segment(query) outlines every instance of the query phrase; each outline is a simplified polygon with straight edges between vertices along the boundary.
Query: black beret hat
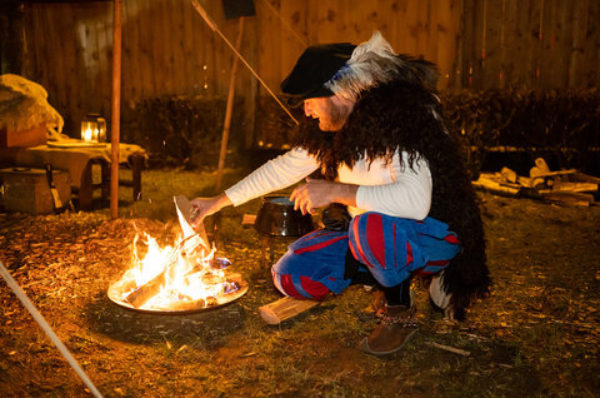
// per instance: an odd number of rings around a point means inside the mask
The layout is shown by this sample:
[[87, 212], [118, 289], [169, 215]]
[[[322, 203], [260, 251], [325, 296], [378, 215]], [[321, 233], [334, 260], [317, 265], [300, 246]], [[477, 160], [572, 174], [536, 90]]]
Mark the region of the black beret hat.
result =
[[309, 98], [332, 96], [334, 93], [323, 85], [333, 77], [338, 70], [343, 67], [351, 56], [356, 45], [349, 43], [333, 43], [331, 44], [315, 45], [307, 48], [299, 58], [293, 69], [289, 75], [281, 84], [281, 88], [284, 93], [289, 95], [292, 102], [299, 102]]

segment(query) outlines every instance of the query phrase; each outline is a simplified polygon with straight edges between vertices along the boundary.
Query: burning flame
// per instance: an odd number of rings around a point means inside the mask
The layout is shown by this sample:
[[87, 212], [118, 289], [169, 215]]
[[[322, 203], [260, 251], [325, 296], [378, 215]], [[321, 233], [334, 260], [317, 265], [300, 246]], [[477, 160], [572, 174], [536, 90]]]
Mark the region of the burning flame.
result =
[[[189, 224], [177, 205], [178, 219], [183, 233], [174, 246], [161, 247], [153, 236], [144, 233], [144, 244], [147, 249], [142, 259], [138, 251], [140, 238], [138, 233], [134, 239], [131, 266], [118, 281], [110, 289], [119, 292], [119, 300], [130, 303], [137, 309], [154, 310], [185, 309], [192, 306], [202, 308], [218, 302], [219, 297], [237, 290], [238, 286], [235, 282], [228, 281], [222, 266], [230, 264], [228, 259], [215, 259], [216, 247], [209, 248], [207, 243]], [[139, 300], [139, 293], [144, 289], [143, 298]]]

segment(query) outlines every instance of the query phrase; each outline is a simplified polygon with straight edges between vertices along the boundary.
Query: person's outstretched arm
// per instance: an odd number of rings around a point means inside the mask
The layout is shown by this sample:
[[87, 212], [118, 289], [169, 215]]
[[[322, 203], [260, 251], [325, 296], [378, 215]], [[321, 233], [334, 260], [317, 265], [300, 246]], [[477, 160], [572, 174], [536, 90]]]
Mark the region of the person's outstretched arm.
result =
[[269, 161], [217, 196], [205, 198], [201, 197], [193, 199], [191, 203], [196, 209], [195, 224], [202, 221], [204, 217], [215, 213], [229, 205], [238, 206], [250, 200], [274, 191], [285, 188], [296, 183], [316, 170], [318, 166], [316, 159], [305, 150], [300, 148], [294, 148], [289, 151]]
[[196, 198], [191, 201], [191, 205], [195, 208], [193, 223], [192, 221], [192, 227], [195, 228], [198, 224], [202, 222], [205, 217], [213, 214], [218, 212], [223, 208], [232, 204], [232, 203], [225, 193], [220, 193], [222, 194], [212, 197], [204, 198], [200, 197]]

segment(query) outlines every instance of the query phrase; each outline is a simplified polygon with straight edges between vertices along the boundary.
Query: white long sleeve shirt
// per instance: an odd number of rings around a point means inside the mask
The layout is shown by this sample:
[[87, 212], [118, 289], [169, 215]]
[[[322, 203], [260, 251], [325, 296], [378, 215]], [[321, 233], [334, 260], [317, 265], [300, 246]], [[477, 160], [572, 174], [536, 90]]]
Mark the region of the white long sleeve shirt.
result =
[[[348, 209], [353, 215], [366, 211], [375, 211], [397, 217], [423, 220], [429, 213], [432, 193], [432, 179], [427, 160], [421, 159], [414, 164], [414, 170], [408, 166], [408, 153], [396, 151], [390, 164], [385, 164], [385, 160], [379, 158], [369, 163], [363, 156], [351, 169], [345, 165], [338, 168], [338, 182], [359, 185], [356, 196], [357, 208]], [[288, 187], [306, 177], [319, 168], [319, 162], [303, 148], [295, 148], [269, 161], [224, 192], [236, 207], [250, 200], [274, 191]], [[404, 167], [400, 167], [400, 156], [403, 157]]]

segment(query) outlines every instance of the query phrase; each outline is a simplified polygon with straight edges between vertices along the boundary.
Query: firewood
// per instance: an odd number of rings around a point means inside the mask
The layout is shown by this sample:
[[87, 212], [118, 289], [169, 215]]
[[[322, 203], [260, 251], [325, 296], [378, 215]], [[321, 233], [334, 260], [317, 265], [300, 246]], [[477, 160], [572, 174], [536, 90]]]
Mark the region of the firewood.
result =
[[242, 225], [254, 225], [256, 220], [257, 215], [253, 214], [243, 214], [242, 219]]
[[575, 206], [583, 206], [585, 207], [590, 206], [590, 203], [594, 202], [594, 196], [591, 194], [571, 192], [547, 192], [549, 193], [544, 193], [540, 196], [545, 200], [556, 203]]
[[146, 283], [139, 287], [134, 291], [127, 296], [125, 300], [129, 303], [136, 308], [139, 308], [154, 296], [159, 291], [161, 287], [165, 282], [165, 270], [158, 275]]
[[301, 300], [286, 296], [286, 297], [280, 299], [269, 304], [259, 307], [259, 313], [265, 322], [272, 325], [279, 324], [284, 321], [294, 317], [318, 305], [321, 302], [313, 300]]
[[505, 167], [503, 167], [500, 172], [500, 173], [506, 180], [507, 181], [511, 183], [517, 183], [517, 177], [518, 179], [517, 173], [509, 168]]
[[536, 166], [535, 166], [530, 169], [529, 173], [530, 177], [529, 185], [531, 188], [535, 188], [544, 187], [545, 185], [545, 179], [542, 177], [537, 177], [544, 173]]
[[524, 187], [532, 187], [532, 178], [521, 176], [517, 176], [517, 183]]
[[551, 172], [546, 162], [543, 158], [540, 157], [535, 159], [535, 164], [537, 168], [542, 172], [540, 173], [547, 173]]
[[[530, 169], [530, 173], [531, 175], [532, 171], [536, 174], [535, 177], [542, 177], [540, 178], [551, 177], [564, 176], [576, 174], [578, 170], [574, 169], [569, 169], [556, 171], [544, 172], [539, 171], [535, 166], [531, 171]], [[537, 173], [536, 173], [536, 169], [537, 169]]]
[[494, 176], [482, 173], [477, 181], [473, 181], [472, 183], [474, 187], [489, 191], [493, 193], [514, 197], [519, 193], [520, 189], [515, 183], [513, 186], [507, 186], [507, 183], [501, 183], [494, 178]]
[[598, 190], [598, 186], [599, 184], [583, 182], [557, 182], [553, 187], [553, 192], [593, 192]]
[[577, 171], [571, 176], [573, 181], [584, 182], [599, 184], [600, 184], [600, 178], [593, 176], [580, 172]]

